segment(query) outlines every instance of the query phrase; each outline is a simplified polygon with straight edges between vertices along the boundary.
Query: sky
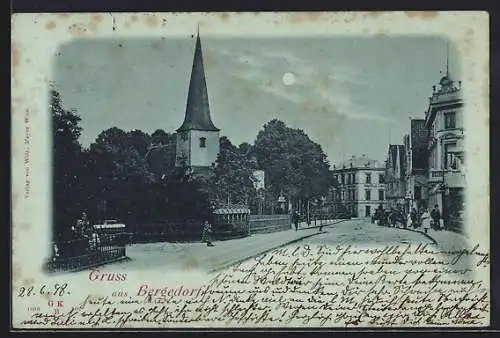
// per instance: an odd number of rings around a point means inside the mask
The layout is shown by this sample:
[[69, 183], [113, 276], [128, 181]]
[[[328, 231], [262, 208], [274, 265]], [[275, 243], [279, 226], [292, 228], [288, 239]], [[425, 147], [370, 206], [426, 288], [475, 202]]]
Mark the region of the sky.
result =
[[[253, 143], [264, 124], [275, 118], [282, 120], [290, 127], [303, 129], [311, 139], [321, 145], [331, 164], [340, 164], [344, 159], [365, 154], [372, 159], [384, 161], [389, 143], [402, 145], [403, 135], [409, 132], [410, 118], [423, 118], [433, 86], [438, 83], [446, 66], [446, 40], [433, 36], [397, 37], [380, 36], [363, 38], [321, 37], [238, 39], [205, 38], [201, 32], [201, 36], [212, 121], [235, 145], [245, 142]], [[100, 39], [74, 40], [61, 46], [53, 64], [54, 80], [66, 109], [75, 109], [81, 115], [83, 131], [79, 141], [86, 147], [104, 130], [115, 126], [125, 130], [137, 129], [150, 133], [158, 129], [173, 133], [183, 122], [195, 41], [195, 35], [183, 38]], [[454, 49], [450, 44], [449, 70], [453, 79], [459, 80], [459, 62]]]

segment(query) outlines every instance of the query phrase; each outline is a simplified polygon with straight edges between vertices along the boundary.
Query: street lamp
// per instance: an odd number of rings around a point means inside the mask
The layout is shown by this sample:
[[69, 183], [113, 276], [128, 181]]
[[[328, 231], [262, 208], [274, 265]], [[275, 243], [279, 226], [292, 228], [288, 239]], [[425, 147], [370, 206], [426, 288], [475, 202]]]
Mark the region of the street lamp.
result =
[[286, 200], [282, 193], [281, 191], [277, 201], [279, 205], [282, 212], [283, 214], [284, 212]]

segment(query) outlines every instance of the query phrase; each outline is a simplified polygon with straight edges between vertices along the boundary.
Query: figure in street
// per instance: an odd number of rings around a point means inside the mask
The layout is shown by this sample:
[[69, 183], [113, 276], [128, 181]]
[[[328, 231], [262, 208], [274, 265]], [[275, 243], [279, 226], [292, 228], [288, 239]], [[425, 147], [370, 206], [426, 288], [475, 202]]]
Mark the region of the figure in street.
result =
[[441, 230], [441, 213], [440, 213], [438, 205], [436, 204], [431, 212], [432, 224], [434, 229], [437, 230]]
[[202, 230], [202, 242], [207, 244], [207, 246], [211, 247], [215, 246], [214, 245], [211, 240], [212, 228], [211, 224], [207, 221], [205, 221]]
[[422, 224], [424, 230], [426, 234], [430, 228], [431, 224], [431, 216], [427, 208], [425, 208], [421, 216]]
[[417, 210], [414, 208], [413, 207], [410, 213], [411, 223], [415, 229], [418, 226], [417, 221]]
[[295, 229], [295, 231], [298, 231], [298, 227], [299, 221], [300, 216], [297, 211], [294, 211], [292, 215], [292, 219]]
[[412, 217], [411, 212], [407, 214], [406, 224], [406, 228], [411, 228], [412, 224], [413, 220], [412, 222]]

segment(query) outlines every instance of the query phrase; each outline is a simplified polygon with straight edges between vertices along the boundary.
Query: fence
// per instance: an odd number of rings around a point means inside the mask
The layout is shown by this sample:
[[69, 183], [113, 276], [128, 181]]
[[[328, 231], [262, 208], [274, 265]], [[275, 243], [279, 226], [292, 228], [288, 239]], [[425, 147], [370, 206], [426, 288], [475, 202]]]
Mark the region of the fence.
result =
[[[167, 242], [177, 242], [200, 241], [202, 233], [203, 223], [202, 221], [191, 221], [176, 222], [157, 222], [140, 224], [136, 225], [136, 230], [134, 234], [133, 241], [134, 243]], [[215, 240], [224, 240], [244, 237], [248, 235], [248, 227], [224, 227], [216, 225], [213, 225], [213, 231], [210, 237]]]
[[249, 230], [250, 234], [265, 233], [275, 232], [280, 231], [287, 230], [291, 228], [291, 222], [290, 215], [250, 215], [250, 223]]
[[126, 258], [126, 251], [125, 246], [128, 241], [128, 234], [113, 234], [111, 235], [105, 235], [93, 236], [89, 238], [74, 239], [65, 241], [58, 241], [53, 243], [53, 254], [51, 258], [46, 264], [45, 268], [47, 272], [68, 271], [74, 271], [83, 270], [91, 267], [124, 259]]

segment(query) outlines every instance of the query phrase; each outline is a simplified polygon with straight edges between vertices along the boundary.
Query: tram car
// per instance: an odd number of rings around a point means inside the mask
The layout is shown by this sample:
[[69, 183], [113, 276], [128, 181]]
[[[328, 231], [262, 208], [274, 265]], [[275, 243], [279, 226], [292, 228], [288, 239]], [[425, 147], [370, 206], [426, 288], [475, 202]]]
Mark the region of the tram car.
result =
[[214, 239], [224, 239], [245, 237], [249, 235], [250, 213], [250, 209], [244, 207], [227, 205], [215, 209], [213, 212], [213, 233]]
[[183, 219], [159, 220], [142, 224], [135, 228], [134, 242], [138, 243], [153, 242], [173, 242], [198, 241], [201, 239], [203, 226], [206, 220], [210, 223], [212, 230], [210, 235], [213, 240], [221, 240], [244, 237], [249, 235], [250, 211], [247, 207], [236, 205], [222, 205], [211, 207], [207, 215]]

